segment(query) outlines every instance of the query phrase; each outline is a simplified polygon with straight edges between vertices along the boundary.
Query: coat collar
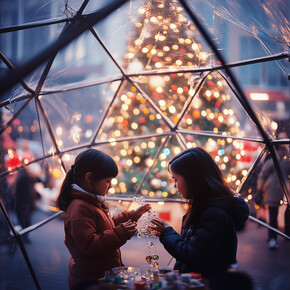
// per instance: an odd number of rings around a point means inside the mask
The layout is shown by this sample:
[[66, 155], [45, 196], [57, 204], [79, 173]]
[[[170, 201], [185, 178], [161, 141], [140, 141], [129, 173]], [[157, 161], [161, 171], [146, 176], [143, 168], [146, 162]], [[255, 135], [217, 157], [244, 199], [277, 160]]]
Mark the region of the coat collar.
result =
[[96, 196], [92, 194], [88, 194], [83, 192], [73, 190], [71, 193], [73, 197], [73, 199], [79, 199], [87, 202], [93, 205], [103, 209], [107, 209], [106, 205], [99, 200], [98, 200]]
[[71, 186], [73, 190], [77, 192], [81, 192], [91, 196], [97, 199], [103, 203], [105, 202], [106, 198], [105, 196], [104, 196], [93, 194], [85, 190], [78, 185], [74, 183]]

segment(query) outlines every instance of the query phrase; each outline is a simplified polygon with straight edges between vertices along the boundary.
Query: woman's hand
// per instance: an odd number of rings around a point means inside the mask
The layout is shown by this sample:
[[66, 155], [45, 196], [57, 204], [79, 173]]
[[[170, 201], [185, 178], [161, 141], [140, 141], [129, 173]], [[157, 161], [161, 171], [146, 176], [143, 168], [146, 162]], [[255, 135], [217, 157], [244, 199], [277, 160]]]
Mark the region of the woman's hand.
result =
[[131, 221], [133, 220], [127, 220], [129, 221], [125, 222], [122, 224], [125, 229], [130, 237], [131, 237], [135, 234], [137, 229], [136, 228], [136, 223], [134, 222]]
[[147, 204], [140, 206], [136, 209], [135, 210], [135, 214], [137, 218], [137, 220], [146, 212], [150, 210], [151, 209], [151, 205], [150, 204]]
[[152, 226], [148, 226], [148, 229], [152, 232], [150, 233], [154, 233], [154, 235], [159, 236], [160, 236], [160, 234], [166, 227], [170, 227], [170, 225], [165, 221], [157, 217], [153, 219], [152, 218], [151, 223], [154, 225]]

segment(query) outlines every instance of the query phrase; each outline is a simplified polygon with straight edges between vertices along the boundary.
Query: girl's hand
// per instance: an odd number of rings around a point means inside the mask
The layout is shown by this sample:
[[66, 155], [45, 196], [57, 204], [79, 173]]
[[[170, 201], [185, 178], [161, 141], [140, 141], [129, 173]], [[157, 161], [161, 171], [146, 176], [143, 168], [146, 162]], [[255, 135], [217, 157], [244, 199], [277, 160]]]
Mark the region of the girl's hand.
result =
[[128, 220], [128, 221], [123, 223], [123, 226], [127, 232], [130, 237], [131, 237], [135, 234], [137, 230], [136, 227], [136, 223], [134, 222], [131, 221], [133, 220]]
[[170, 227], [170, 225], [165, 221], [157, 217], [153, 219], [152, 218], [151, 223], [154, 225], [152, 226], [148, 226], [148, 227], [151, 231], [152, 232], [157, 236], [160, 236], [160, 234], [166, 227]]
[[137, 220], [146, 212], [150, 210], [151, 209], [151, 205], [150, 204], [147, 204], [140, 206], [136, 209], [135, 210], [135, 214], [137, 218]]

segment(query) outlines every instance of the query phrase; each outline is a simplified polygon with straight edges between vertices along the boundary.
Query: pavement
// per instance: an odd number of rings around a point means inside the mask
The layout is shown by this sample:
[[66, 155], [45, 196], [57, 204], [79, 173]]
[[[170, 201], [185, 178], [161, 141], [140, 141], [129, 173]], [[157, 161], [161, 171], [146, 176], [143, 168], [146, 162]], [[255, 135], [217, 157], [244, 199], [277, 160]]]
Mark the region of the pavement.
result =
[[[267, 242], [267, 229], [249, 220], [244, 230], [238, 233], [238, 240], [239, 240], [237, 257], [238, 263], [238, 270], [247, 273], [251, 278], [254, 284], [255, 290], [290, 290], [290, 241], [281, 236], [278, 237], [279, 248], [275, 250], [269, 250]], [[28, 234], [30, 241], [25, 243], [26, 249], [41, 289], [46, 290], [64, 290], [68, 289], [67, 282], [67, 273], [69, 254], [63, 242], [64, 237], [63, 224], [63, 219], [59, 217]], [[31, 275], [20, 249], [15, 243], [0, 245], [0, 290], [30, 289], [29, 290], [37, 289]], [[174, 261], [159, 242], [157, 238], [138, 238], [135, 236], [121, 248], [123, 263], [128, 266], [133, 266], [144, 267], [148, 266], [145, 257], [149, 254], [158, 254], [159, 258], [159, 266], [173, 265]], [[37, 221], [47, 217], [47, 213], [39, 211], [35, 214]], [[150, 250], [147, 245], [148, 241], [152, 241], [155, 246]]]

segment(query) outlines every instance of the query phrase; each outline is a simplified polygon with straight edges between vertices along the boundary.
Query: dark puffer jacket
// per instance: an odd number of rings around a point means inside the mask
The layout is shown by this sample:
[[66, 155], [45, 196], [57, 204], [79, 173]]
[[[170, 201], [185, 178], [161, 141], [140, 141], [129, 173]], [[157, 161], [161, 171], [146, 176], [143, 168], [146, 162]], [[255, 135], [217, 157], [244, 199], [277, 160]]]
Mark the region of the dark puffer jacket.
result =
[[236, 262], [237, 241], [236, 231], [240, 230], [244, 227], [249, 215], [249, 209], [247, 203], [240, 197], [235, 196], [230, 201], [222, 200], [217, 200], [209, 202], [201, 212], [195, 223], [188, 228], [182, 228], [181, 236], [171, 227], [167, 227], [161, 232], [160, 239], [166, 250], [176, 259], [176, 263], [174, 269], [178, 270], [182, 273], [191, 272], [196, 272], [201, 273], [204, 278], [210, 279], [213, 275], [221, 273], [226, 271], [232, 263]]

